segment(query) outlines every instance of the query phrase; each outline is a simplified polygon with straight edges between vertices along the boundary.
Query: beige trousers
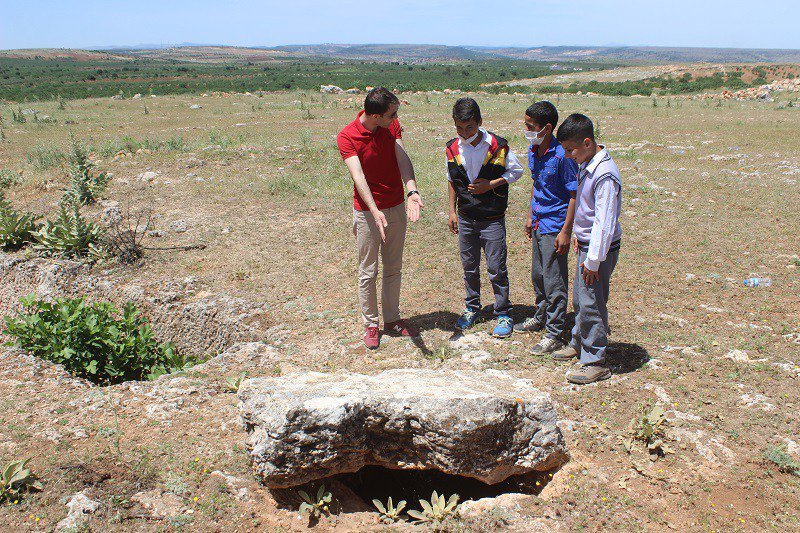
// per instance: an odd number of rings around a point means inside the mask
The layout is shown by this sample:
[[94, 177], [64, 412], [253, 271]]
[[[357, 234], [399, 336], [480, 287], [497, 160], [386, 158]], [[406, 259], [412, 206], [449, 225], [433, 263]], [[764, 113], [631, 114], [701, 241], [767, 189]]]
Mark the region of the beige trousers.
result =
[[353, 222], [353, 231], [357, 243], [359, 267], [358, 278], [358, 297], [365, 326], [379, 326], [379, 318], [377, 291], [378, 259], [380, 254], [383, 269], [381, 295], [384, 323], [390, 323], [400, 319], [399, 301], [401, 285], [402, 258], [407, 224], [407, 219], [404, 202], [399, 205], [382, 211], [389, 225], [384, 228], [386, 239], [385, 243], [381, 241], [380, 234], [372, 214], [368, 211], [354, 211]]

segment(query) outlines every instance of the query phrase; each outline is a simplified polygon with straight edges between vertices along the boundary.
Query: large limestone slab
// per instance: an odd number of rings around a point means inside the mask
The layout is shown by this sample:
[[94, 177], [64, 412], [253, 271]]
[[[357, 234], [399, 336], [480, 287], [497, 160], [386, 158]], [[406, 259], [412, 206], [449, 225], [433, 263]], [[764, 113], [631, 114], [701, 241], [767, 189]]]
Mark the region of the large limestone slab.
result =
[[246, 379], [238, 391], [243, 424], [249, 433], [248, 448], [255, 472], [268, 487], [286, 488], [340, 473], [356, 472], [365, 465], [376, 465], [394, 469], [437, 469], [446, 473], [474, 478], [490, 484], [498, 483], [513, 475], [547, 470], [562, 465], [567, 459], [566, 448], [549, 395], [536, 389], [530, 380], [519, 379], [499, 371], [440, 371], [425, 369], [395, 369], [372, 376], [346, 373], [331, 374], [304, 372], [273, 378]]

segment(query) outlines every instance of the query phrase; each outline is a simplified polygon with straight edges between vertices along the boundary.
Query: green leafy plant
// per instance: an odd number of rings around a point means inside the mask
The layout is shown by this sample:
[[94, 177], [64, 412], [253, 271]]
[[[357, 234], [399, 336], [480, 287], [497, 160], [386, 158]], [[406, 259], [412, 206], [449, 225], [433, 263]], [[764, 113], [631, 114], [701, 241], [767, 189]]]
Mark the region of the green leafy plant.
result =
[[0, 502], [6, 501], [18, 496], [22, 493], [33, 491], [41, 491], [43, 487], [41, 484], [26, 466], [30, 459], [11, 461], [5, 466], [0, 474]]
[[6, 189], [18, 184], [20, 181], [20, 174], [18, 174], [8, 170], [0, 170], [0, 189]]
[[316, 494], [316, 498], [311, 498], [308, 493], [302, 490], [298, 490], [298, 494], [303, 501], [300, 505], [299, 510], [300, 514], [307, 514], [313, 519], [317, 519], [324, 514], [330, 514], [330, 504], [332, 500], [332, 496], [330, 492], [326, 492], [324, 484], [319, 487]]
[[73, 137], [71, 151], [68, 157], [69, 165], [70, 187], [64, 192], [80, 205], [89, 205], [95, 203], [98, 197], [105, 189], [110, 178], [109, 174], [102, 172], [96, 174], [93, 172], [94, 164], [90, 159], [88, 149]]
[[27, 161], [33, 166], [35, 170], [42, 172], [61, 166], [68, 157], [60, 149], [50, 146], [40, 145], [35, 147], [33, 151], [27, 154]]
[[420, 522], [430, 523], [433, 522], [441, 522], [448, 518], [456, 515], [459, 497], [459, 494], [454, 494], [446, 501], [444, 495], [438, 495], [434, 490], [430, 501], [420, 499], [419, 502], [423, 511], [412, 510], [408, 511], [408, 515]]
[[60, 203], [59, 216], [54, 220], [47, 220], [43, 226], [32, 234], [36, 241], [34, 247], [44, 255], [64, 257], [99, 257], [103, 255], [101, 243], [104, 233], [103, 228], [85, 219], [80, 212], [80, 205], [69, 197], [64, 197]]
[[632, 453], [638, 443], [642, 443], [646, 448], [652, 460], [671, 452], [665, 443], [666, 435], [666, 417], [663, 407], [656, 405], [649, 407], [645, 403], [639, 407], [639, 411], [636, 417], [631, 420], [628, 429], [628, 437], [622, 442], [629, 453]]
[[27, 244], [35, 241], [35, 232], [41, 227], [37, 222], [39, 217], [31, 213], [21, 213], [15, 210], [3, 195], [2, 189], [0, 189], [0, 246], [3, 250], [10, 251], [18, 250]]
[[24, 115], [22, 112], [21, 108], [18, 108], [18, 112], [12, 110], [12, 121], [15, 123], [22, 124], [26, 123], [26, 119]]
[[774, 464], [780, 472], [794, 475], [800, 477], [800, 463], [791, 457], [788, 452], [787, 446], [783, 445], [784, 446], [774, 446], [769, 448], [765, 451], [763, 456], [765, 460]]
[[237, 377], [233, 378], [227, 378], [225, 382], [225, 386], [224, 391], [230, 393], [237, 393], [240, 387], [242, 382], [245, 378], [248, 372], [245, 371], [240, 373]]
[[377, 508], [380, 514], [380, 520], [382, 523], [389, 524], [396, 522], [400, 519], [400, 515], [402, 511], [406, 506], [406, 500], [401, 500], [396, 507], [393, 505], [393, 501], [390, 496], [385, 506], [380, 500], [376, 499], [372, 500], [373, 505]]
[[59, 298], [52, 302], [38, 300], [32, 295], [22, 299], [23, 310], [17, 317], [5, 317], [6, 326], [3, 333], [13, 338], [19, 347], [38, 357], [63, 365], [72, 374], [100, 384], [118, 383], [131, 380], [151, 379], [165, 373], [181, 370], [194, 363], [193, 359], [176, 352], [175, 347], [169, 343], [159, 344], [154, 337], [149, 323], [140, 316], [135, 306], [130, 302], [125, 305], [121, 314], [114, 305], [106, 302], [87, 303], [83, 297], [75, 299]]

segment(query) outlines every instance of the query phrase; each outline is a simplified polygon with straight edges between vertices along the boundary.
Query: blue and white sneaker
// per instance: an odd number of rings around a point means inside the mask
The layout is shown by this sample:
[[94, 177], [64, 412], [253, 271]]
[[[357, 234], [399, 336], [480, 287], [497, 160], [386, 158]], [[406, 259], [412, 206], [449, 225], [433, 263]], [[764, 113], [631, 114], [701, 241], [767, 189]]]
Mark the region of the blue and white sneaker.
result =
[[506, 315], [502, 315], [497, 317], [497, 323], [492, 333], [493, 336], [499, 338], [506, 338], [512, 335], [513, 329], [513, 321], [511, 317]]
[[462, 331], [471, 328], [474, 324], [478, 316], [478, 312], [469, 309], [465, 309], [462, 314], [456, 322], [454, 326], [454, 330]]

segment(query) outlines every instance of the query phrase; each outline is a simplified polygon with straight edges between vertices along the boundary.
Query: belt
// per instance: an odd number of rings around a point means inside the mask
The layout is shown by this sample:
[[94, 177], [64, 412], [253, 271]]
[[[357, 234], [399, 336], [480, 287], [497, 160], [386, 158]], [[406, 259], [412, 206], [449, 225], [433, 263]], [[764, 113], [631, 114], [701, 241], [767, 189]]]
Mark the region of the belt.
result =
[[[609, 251], [615, 251], [620, 249], [621, 243], [621, 239], [612, 242], [609, 248]], [[579, 249], [582, 251], [587, 251], [589, 246], [589, 242], [584, 242], [579, 240], [578, 243]]]

